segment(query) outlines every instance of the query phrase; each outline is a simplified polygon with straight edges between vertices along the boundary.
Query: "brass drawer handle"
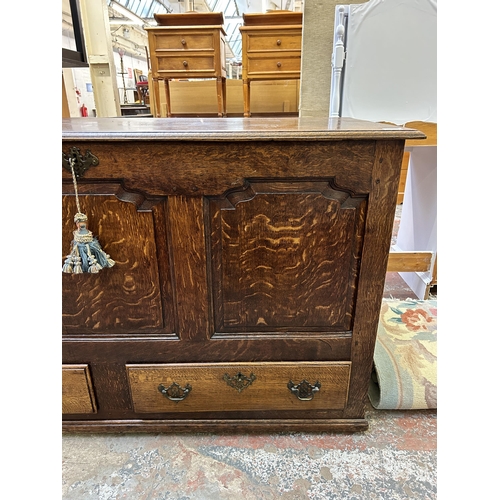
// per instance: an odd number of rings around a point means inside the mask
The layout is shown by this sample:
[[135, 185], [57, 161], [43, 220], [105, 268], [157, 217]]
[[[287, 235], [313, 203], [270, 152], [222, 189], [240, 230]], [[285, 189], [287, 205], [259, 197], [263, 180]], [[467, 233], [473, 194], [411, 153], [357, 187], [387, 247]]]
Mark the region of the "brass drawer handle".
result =
[[240, 392], [246, 388], [250, 385], [256, 380], [256, 377], [252, 372], [248, 378], [240, 372], [239, 372], [231, 378], [227, 373], [224, 374], [223, 379], [229, 386], [235, 389]]
[[292, 381], [290, 380], [287, 386], [292, 393], [296, 395], [297, 398], [302, 401], [308, 401], [314, 399], [314, 393], [318, 392], [322, 384], [317, 380], [314, 386], [312, 385], [306, 380], [301, 381], [298, 385], [294, 385]]
[[281, 62], [278, 62], [277, 65], [278, 68], [281, 67]]
[[280, 39], [278, 39], [277, 42], [278, 47], [280, 44], [281, 46], [281, 42], [282, 43]]
[[183, 65], [186, 67], [188, 64], [188, 62], [187, 61], [183, 61]]
[[181, 39], [181, 44], [183, 45], [187, 44], [186, 43], [185, 39]]
[[187, 397], [190, 392], [192, 388], [190, 384], [186, 384], [186, 388], [183, 388], [174, 381], [167, 389], [162, 383], [158, 387], [159, 392], [160, 392], [171, 401], [178, 402], [183, 400]]

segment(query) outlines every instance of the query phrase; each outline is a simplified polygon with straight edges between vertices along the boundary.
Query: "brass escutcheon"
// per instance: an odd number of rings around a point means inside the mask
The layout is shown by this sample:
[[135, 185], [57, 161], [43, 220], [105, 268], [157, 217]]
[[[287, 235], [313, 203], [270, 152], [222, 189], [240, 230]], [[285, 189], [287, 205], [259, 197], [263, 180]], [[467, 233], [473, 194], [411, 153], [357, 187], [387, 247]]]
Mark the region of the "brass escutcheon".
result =
[[227, 373], [223, 375], [223, 379], [230, 387], [235, 388], [239, 393], [250, 385], [256, 380], [256, 377], [252, 372], [248, 378], [240, 372], [239, 372], [231, 378]]
[[62, 153], [62, 166], [70, 172], [72, 171], [70, 163], [70, 159], [73, 160], [73, 167], [75, 175], [77, 179], [81, 177], [87, 169], [91, 166], [95, 166], [99, 165], [99, 159], [88, 150], [82, 155], [78, 147], [71, 147], [68, 154]]

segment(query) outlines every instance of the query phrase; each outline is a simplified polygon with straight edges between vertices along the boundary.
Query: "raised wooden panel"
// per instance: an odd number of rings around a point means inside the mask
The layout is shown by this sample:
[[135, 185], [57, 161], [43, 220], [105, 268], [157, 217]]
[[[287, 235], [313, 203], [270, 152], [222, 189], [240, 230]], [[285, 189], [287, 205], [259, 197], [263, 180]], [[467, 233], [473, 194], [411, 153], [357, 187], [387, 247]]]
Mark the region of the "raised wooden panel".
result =
[[[81, 210], [88, 216], [89, 228], [98, 239], [104, 249], [116, 263], [114, 267], [104, 269], [96, 274], [62, 274], [62, 291], [63, 326], [66, 333], [84, 332], [89, 333], [166, 332], [173, 333], [172, 300], [165, 230], [161, 220], [162, 209], [157, 209], [159, 245], [156, 240], [154, 221], [154, 212], [138, 212], [134, 204], [121, 201], [112, 195], [93, 196], [89, 195], [79, 195]], [[76, 209], [74, 196], [63, 196], [62, 205], [63, 239], [62, 246], [64, 253], [69, 253], [74, 228], [73, 219]], [[164, 266], [164, 278], [160, 285], [159, 265]], [[157, 260], [161, 254], [161, 265]]]
[[350, 331], [355, 299], [354, 294], [358, 272], [366, 205], [365, 198], [352, 198], [345, 192], [332, 188], [328, 182], [298, 182], [253, 182], [243, 191], [233, 192], [224, 199], [212, 199], [210, 203], [211, 215], [211, 244], [215, 327], [218, 332], [224, 332], [328, 331]]
[[[126, 365], [135, 413], [211, 411], [270, 410], [332, 410], [344, 408], [347, 398], [350, 373], [350, 362], [325, 363], [313, 362], [299, 362], [295, 363], [233, 363], [150, 365]], [[308, 399], [301, 400], [288, 388], [288, 384], [297, 385], [305, 380], [312, 386], [319, 386], [318, 390], [306, 396]], [[177, 384], [178, 400], [171, 400], [159, 391], [160, 384], [166, 389], [173, 390], [172, 384]]]
[[85, 414], [97, 412], [94, 394], [88, 365], [84, 364], [80, 365], [62, 365], [62, 414]]

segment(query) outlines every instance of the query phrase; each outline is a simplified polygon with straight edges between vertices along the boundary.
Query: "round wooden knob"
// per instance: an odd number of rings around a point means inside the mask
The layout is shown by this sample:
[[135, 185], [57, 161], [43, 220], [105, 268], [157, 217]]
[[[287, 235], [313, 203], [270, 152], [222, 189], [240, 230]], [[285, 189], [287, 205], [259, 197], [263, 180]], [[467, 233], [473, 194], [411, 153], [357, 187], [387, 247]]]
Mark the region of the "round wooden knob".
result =
[[277, 43], [278, 46], [281, 45], [281, 40], [279, 39], [278, 38]]
[[185, 39], [181, 39], [181, 44], [183, 45], [187, 44], [186, 43]]
[[278, 62], [277, 65], [278, 68], [281, 67], [281, 62]]
[[187, 61], [183, 61], [183, 65], [186, 67], [188, 64], [188, 62]]

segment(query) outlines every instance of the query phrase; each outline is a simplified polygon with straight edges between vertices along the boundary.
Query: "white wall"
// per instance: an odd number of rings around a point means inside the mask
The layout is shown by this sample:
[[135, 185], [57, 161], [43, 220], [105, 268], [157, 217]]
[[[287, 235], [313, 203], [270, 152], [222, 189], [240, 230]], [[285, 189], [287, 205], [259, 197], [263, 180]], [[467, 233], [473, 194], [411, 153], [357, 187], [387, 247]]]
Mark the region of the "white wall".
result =
[[401, 124], [411, 121], [437, 122], [437, 0], [371, 0], [364, 4], [345, 6], [350, 8], [346, 41], [346, 60], [345, 65], [341, 116], [351, 117], [373, 121], [385, 121]]

